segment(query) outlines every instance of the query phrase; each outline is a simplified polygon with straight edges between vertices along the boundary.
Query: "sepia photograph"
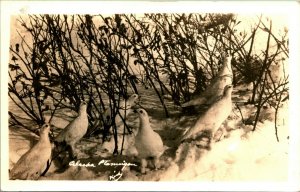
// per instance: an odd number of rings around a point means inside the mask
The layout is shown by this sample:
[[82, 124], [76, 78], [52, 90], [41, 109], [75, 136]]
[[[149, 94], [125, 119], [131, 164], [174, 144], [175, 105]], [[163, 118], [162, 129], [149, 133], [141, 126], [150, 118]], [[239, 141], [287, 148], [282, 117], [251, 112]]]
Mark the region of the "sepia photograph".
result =
[[[77, 182], [100, 181], [111, 185], [130, 182], [139, 183], [189, 182], [198, 184], [247, 182], [270, 183], [289, 183], [295, 187], [294, 176], [300, 176], [299, 165], [292, 165], [291, 156], [299, 158], [298, 152], [291, 155], [291, 143], [296, 144], [292, 130], [290, 93], [292, 72], [290, 66], [299, 64], [290, 61], [291, 18], [288, 12], [245, 12], [228, 9], [229, 11], [184, 10], [152, 11], [115, 11], [112, 7], [109, 12], [101, 11], [79, 12], [32, 12], [26, 7], [9, 16], [7, 53], [0, 55], [8, 58], [1, 65], [1, 75], [5, 75], [5, 88], [1, 92], [1, 104], [6, 102], [7, 110], [1, 107], [1, 134], [5, 134], [7, 143], [1, 142], [6, 148], [7, 154], [1, 156], [1, 172], [6, 172], [7, 182], [29, 182], [37, 180], [46, 186], [61, 180]], [[3, 170], [3, 160], [7, 165]], [[3, 74], [3, 65], [7, 66]]]

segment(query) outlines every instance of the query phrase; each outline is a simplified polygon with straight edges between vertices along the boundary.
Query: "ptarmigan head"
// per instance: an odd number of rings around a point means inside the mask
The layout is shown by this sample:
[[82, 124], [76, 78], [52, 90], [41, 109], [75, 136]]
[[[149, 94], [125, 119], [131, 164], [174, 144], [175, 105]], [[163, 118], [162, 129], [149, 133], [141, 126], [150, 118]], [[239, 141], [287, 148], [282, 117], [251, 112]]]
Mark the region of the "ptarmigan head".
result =
[[84, 101], [82, 101], [80, 105], [79, 112], [80, 114], [86, 112], [87, 107], [87, 103]]
[[224, 63], [231, 63], [232, 57], [231, 55], [227, 55], [224, 60]]
[[145, 110], [141, 108], [134, 110], [134, 112], [138, 113], [140, 121], [140, 123], [144, 125], [149, 124], [149, 117], [146, 111], [147, 110]]
[[50, 132], [50, 128], [51, 126], [47, 123], [43, 125], [40, 129], [39, 135], [42, 137], [42, 136], [47, 137], [48, 136]]
[[47, 140], [52, 137], [53, 137], [52, 133], [50, 131], [51, 127], [49, 123], [45, 123], [39, 130], [39, 134], [41, 139], [45, 140], [45, 139]]
[[133, 105], [138, 103], [139, 99], [139, 95], [137, 94], [133, 94], [126, 100], [126, 104], [129, 105], [133, 106]]
[[224, 89], [224, 91], [223, 96], [228, 97], [226, 96], [231, 96], [232, 91], [233, 89], [233, 85], [226, 85]]
[[[137, 94], [132, 94], [125, 102], [123, 107], [125, 107], [124, 109], [133, 109], [138, 108], [135, 106], [139, 104], [139, 95]], [[126, 106], [125, 105], [126, 102]]]
[[229, 55], [226, 57], [225, 58], [224, 64], [225, 63], [227, 68], [228, 68], [229, 71], [232, 71], [231, 66], [232, 57], [233, 56]]
[[231, 63], [232, 57], [231, 55], [227, 55], [224, 59], [223, 65], [220, 71], [220, 76], [228, 75], [232, 75], [232, 70]]

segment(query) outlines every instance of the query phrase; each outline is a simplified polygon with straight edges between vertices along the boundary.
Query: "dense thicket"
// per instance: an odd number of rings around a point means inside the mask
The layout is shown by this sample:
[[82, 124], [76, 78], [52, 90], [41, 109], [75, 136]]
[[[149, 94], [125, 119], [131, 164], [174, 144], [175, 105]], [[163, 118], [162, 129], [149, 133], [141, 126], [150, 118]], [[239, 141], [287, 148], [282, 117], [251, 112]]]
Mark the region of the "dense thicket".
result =
[[[257, 21], [248, 32], [239, 30], [239, 25], [244, 24], [235, 14], [145, 14], [140, 16], [134, 15], [117, 14], [108, 16], [98, 15], [31, 15], [17, 18], [25, 33], [19, 33], [18, 41], [10, 46], [11, 59], [9, 65], [9, 97], [21, 111], [22, 115], [9, 111], [10, 123], [19, 125], [31, 130], [33, 130], [20, 121], [20, 116], [31, 119], [39, 125], [43, 125], [45, 112], [52, 117], [60, 108], [69, 108], [73, 110], [77, 110], [82, 99], [87, 100], [89, 104], [88, 109], [90, 129], [89, 134], [93, 133], [94, 128], [103, 129], [103, 118], [101, 114], [109, 107], [113, 108], [112, 117], [118, 113], [118, 101], [122, 98], [126, 98], [133, 93], [139, 93], [138, 86], [142, 85], [146, 88], [153, 89], [159, 99], [167, 117], [170, 115], [162, 96], [170, 95], [175, 105], [189, 100], [193, 94], [198, 94], [202, 92], [221, 66], [224, 54], [229, 53], [233, 55], [234, 85], [252, 83], [252, 96], [247, 103], [255, 105], [257, 109], [253, 129], [255, 129], [262, 107], [268, 104], [276, 109], [276, 115], [281, 103], [288, 95], [288, 76], [285, 72], [284, 64], [289, 57], [288, 42], [288, 30], [283, 31], [280, 36], [272, 30], [272, 21], [257, 17]], [[266, 41], [257, 38], [258, 34], [266, 37]], [[273, 73], [273, 68], [280, 69], [277, 73]]]

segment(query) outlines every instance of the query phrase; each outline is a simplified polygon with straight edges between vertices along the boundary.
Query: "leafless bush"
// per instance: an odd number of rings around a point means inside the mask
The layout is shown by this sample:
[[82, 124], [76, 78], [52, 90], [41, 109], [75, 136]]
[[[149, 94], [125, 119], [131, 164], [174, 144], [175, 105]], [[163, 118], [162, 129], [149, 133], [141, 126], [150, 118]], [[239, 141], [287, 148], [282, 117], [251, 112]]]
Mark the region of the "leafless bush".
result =
[[[137, 83], [141, 83], [147, 88], [153, 89], [159, 99], [167, 117], [169, 113], [162, 95], [169, 94], [176, 105], [189, 100], [192, 94], [198, 94], [205, 90], [207, 84], [217, 73], [222, 61], [222, 54], [227, 51], [234, 55], [232, 63], [234, 74], [234, 84], [252, 83], [253, 87], [252, 95], [248, 103], [255, 104], [257, 109], [253, 129], [255, 130], [261, 110], [266, 103], [275, 108], [276, 115], [281, 103], [288, 95], [288, 75], [283, 71], [283, 77], [275, 78], [271, 68], [275, 65], [280, 66], [288, 56], [288, 47], [287, 30], [281, 37], [277, 37], [272, 30], [272, 21], [263, 22], [261, 15], [249, 34], [236, 30], [242, 21], [237, 21], [235, 14], [146, 14], [141, 17], [133, 15], [118, 14], [107, 17], [100, 15], [29, 15], [27, 19], [17, 19], [30, 37], [29, 40], [20, 34], [18, 43], [10, 47], [12, 57], [9, 66], [9, 95], [11, 99], [24, 114], [39, 125], [43, 124], [45, 120], [45, 114], [50, 114], [51, 119], [60, 108], [78, 109], [81, 100], [88, 100], [88, 110], [90, 126], [87, 136], [91, 136], [98, 129], [106, 136], [108, 130], [102, 127], [114, 127], [114, 138], [117, 139], [116, 127], [113, 120], [118, 113], [120, 98], [127, 98], [130, 93], [138, 93]], [[260, 52], [254, 49], [258, 33], [268, 34], [265, 49]], [[10, 111], [11, 122], [31, 129], [20, 121], [17, 114]], [[102, 115], [109, 106], [112, 110], [111, 120], [108, 124]], [[124, 120], [124, 130], [128, 127]]]

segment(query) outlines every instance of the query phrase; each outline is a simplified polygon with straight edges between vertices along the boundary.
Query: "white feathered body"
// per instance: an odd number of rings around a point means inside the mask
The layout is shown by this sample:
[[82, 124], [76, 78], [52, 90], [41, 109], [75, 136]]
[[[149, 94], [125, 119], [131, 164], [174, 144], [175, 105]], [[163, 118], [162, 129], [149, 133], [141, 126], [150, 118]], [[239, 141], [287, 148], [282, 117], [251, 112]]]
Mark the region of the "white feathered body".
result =
[[46, 130], [41, 130], [41, 133], [39, 141], [27, 152], [20, 158], [10, 172], [10, 179], [32, 180], [35, 180], [39, 178], [41, 174], [45, 169], [47, 165], [48, 160], [50, 160], [51, 156], [52, 147], [48, 136], [50, 129], [50, 125], [49, 127], [43, 129], [45, 129]]
[[[232, 110], [232, 104], [231, 97], [232, 87], [229, 88], [229, 90], [224, 90], [224, 94], [221, 98], [211, 105], [208, 109], [196, 122], [194, 126], [189, 129], [185, 132], [180, 140], [181, 141], [186, 140], [184, 139], [192, 138], [192, 139], [196, 138], [201, 131], [206, 130], [210, 130], [213, 134], [221, 125], [227, 118], [230, 114]], [[227, 89], [226, 86], [225, 89]]]
[[228, 85], [232, 84], [232, 75], [231, 60], [231, 56], [227, 57], [226, 57], [223, 65], [221, 69], [217, 75], [208, 86], [204, 92], [200, 95], [193, 99], [183, 104], [182, 103], [182, 107], [194, 106], [196, 105], [207, 104], [211, 104], [218, 99], [219, 96], [223, 95], [223, 91], [226, 85]]
[[76, 143], [86, 134], [88, 127], [88, 119], [86, 110], [86, 106], [85, 104], [80, 106], [79, 115], [62, 130], [58, 135], [55, 140], [55, 141], [60, 142], [67, 142], [65, 143], [69, 145], [73, 145]]
[[158, 158], [163, 154], [164, 150], [163, 142], [159, 134], [154, 131], [152, 129], [150, 124], [148, 115], [147, 115], [145, 110], [143, 110], [143, 114], [140, 114], [140, 124], [138, 132], [135, 138], [135, 145], [138, 152], [138, 157], [142, 159], [145, 159], [150, 157], [154, 157]]

